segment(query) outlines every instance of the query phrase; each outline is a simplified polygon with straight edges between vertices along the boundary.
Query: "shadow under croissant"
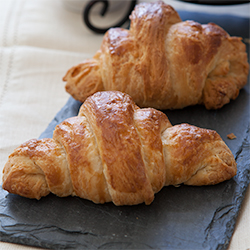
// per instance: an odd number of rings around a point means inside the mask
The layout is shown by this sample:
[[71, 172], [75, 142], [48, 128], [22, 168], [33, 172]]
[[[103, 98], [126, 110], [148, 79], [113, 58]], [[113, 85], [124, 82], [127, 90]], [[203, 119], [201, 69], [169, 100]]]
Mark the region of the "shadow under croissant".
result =
[[[6, 237], [10, 234], [14, 242], [20, 243], [20, 236], [23, 236], [23, 243], [43, 247], [81, 247], [86, 248], [106, 245], [110, 247], [113, 246], [120, 248], [122, 244], [129, 244], [130, 248], [135, 249], [141, 246], [146, 249], [153, 248], [156, 246], [171, 246], [173, 247], [180, 246], [182, 240], [185, 245], [192, 246], [196, 249], [200, 246], [206, 246], [210, 245], [211, 238], [214, 237], [218, 227], [221, 227], [227, 220], [235, 217], [234, 196], [237, 188], [235, 180], [231, 180], [212, 186], [199, 187], [185, 186], [181, 186], [178, 188], [171, 186], [163, 188], [160, 192], [156, 194], [154, 202], [150, 205], [140, 204], [136, 206], [127, 206], [117, 207], [113, 203], [109, 203], [98, 205], [90, 201], [75, 197], [70, 197], [60, 198], [52, 194], [44, 197], [39, 201], [21, 197], [17, 195], [9, 194], [6, 196], [1, 195], [0, 201], [0, 205], [2, 212], [0, 216], [1, 224], [0, 236], [5, 231]], [[227, 232], [227, 237], [230, 237], [231, 232]]]

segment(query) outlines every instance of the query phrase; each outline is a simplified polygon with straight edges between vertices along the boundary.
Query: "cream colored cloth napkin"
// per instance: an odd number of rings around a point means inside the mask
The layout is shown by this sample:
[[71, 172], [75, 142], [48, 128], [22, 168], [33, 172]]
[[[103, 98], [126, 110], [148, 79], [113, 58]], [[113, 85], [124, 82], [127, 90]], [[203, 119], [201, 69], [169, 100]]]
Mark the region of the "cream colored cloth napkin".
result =
[[[2, 169], [7, 160], [9, 154], [18, 146], [22, 143], [32, 138], [37, 138], [44, 130], [56, 114], [68, 100], [69, 96], [64, 89], [65, 83], [61, 80], [67, 70], [72, 66], [85, 59], [92, 57], [99, 48], [103, 37], [104, 36], [95, 34], [86, 28], [79, 13], [79, 8], [73, 12], [68, 9], [70, 3], [74, 2], [59, 0], [0, 0], [0, 177], [2, 180]], [[249, 189], [246, 196], [229, 249], [234, 250], [250, 248], [250, 239], [249, 235], [250, 229], [250, 212]], [[0, 243], [0, 249], [31, 249], [31, 247], [1, 242]], [[168, 1], [175, 7], [182, 7], [182, 5], [173, 1]], [[105, 24], [115, 19], [115, 11], [112, 18], [104, 22]]]

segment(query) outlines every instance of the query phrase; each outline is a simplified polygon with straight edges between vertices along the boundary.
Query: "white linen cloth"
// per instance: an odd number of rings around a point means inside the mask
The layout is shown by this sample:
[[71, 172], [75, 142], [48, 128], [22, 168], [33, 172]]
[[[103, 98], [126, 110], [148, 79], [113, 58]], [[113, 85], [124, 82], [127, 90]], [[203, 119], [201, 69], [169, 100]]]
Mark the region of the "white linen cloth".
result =
[[[70, 11], [66, 8], [63, 0], [0, 0], [0, 177], [2, 181], [2, 169], [12, 151], [22, 143], [32, 138], [37, 138], [44, 130], [55, 115], [63, 106], [69, 97], [64, 88], [65, 83], [61, 80], [67, 70], [72, 66], [87, 58], [91, 58], [100, 47], [103, 36], [95, 34], [86, 28], [79, 13]], [[250, 189], [248, 188], [230, 245], [228, 250], [250, 249], [250, 239], [249, 235], [250, 229]], [[219, 7], [211, 13], [225, 11], [242, 15], [249, 15], [249, 4], [232, 8]], [[168, 0], [175, 8], [205, 11], [209, 9]], [[32, 247], [0, 242], [0, 249], [34, 249]], [[105, 19], [106, 24], [110, 21]], [[72, 1], [67, 4], [75, 3]]]

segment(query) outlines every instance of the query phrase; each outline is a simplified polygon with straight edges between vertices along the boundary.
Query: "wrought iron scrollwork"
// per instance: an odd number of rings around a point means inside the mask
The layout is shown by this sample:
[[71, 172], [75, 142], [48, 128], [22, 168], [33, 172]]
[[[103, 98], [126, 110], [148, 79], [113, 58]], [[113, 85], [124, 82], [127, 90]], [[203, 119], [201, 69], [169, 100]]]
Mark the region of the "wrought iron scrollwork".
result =
[[108, 0], [91, 0], [86, 6], [83, 12], [83, 18], [84, 22], [89, 29], [95, 32], [100, 34], [104, 34], [109, 28], [114, 27], [119, 27], [125, 24], [129, 19], [129, 17], [134, 8], [137, 3], [137, 0], [131, 0], [131, 2], [129, 6], [129, 8], [125, 15], [119, 22], [115, 24], [110, 27], [100, 28], [96, 27], [91, 23], [90, 18], [90, 12], [94, 5], [98, 3], [103, 3], [103, 6], [100, 12], [100, 15], [104, 17], [107, 12], [110, 4]]

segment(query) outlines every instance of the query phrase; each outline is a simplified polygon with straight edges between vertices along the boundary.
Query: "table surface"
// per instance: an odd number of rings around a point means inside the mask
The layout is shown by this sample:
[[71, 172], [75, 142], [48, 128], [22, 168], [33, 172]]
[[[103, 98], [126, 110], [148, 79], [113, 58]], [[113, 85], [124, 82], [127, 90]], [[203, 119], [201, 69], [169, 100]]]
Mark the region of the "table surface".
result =
[[[0, 0], [0, 125], [0, 176], [2, 180], [2, 169], [10, 153], [23, 142], [29, 139], [38, 137], [55, 115], [66, 102], [70, 96], [65, 92], [62, 79], [67, 69], [85, 59], [92, 57], [100, 46], [103, 36], [95, 34], [87, 29], [83, 23], [79, 10], [86, 1], [79, 1], [21, 0]], [[229, 246], [229, 250], [250, 249], [250, 240], [249, 236], [250, 228], [250, 187], [248, 187], [242, 207], [238, 217], [234, 233]], [[205, 12], [216, 14], [231, 14], [245, 17], [249, 17], [250, 9], [250, 4], [246, 4], [234, 6], [201, 6], [169, 0], [168, 3], [179, 10], [185, 10]], [[32, 247], [0, 242], [0, 249], [35, 249]], [[115, 18], [116, 10], [104, 21], [109, 22], [108, 18]]]

